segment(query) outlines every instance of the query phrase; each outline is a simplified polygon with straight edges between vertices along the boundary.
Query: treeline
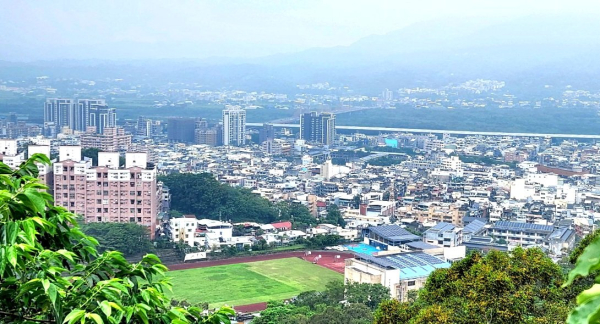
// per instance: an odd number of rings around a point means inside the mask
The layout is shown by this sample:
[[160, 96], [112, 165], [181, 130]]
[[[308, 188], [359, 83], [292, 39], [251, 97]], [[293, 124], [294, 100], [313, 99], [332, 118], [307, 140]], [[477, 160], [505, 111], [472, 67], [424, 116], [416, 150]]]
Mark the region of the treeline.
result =
[[374, 166], [390, 166], [398, 164], [399, 164], [406, 159], [398, 156], [382, 156], [368, 161], [368, 164]]
[[288, 303], [274, 302], [269, 303], [267, 309], [261, 312], [261, 316], [254, 319], [252, 324], [288, 323], [307, 324], [365, 324], [373, 322], [373, 312], [382, 301], [389, 299], [389, 290], [381, 285], [351, 283], [344, 285], [342, 281], [333, 281], [327, 285], [326, 290], [322, 292], [312, 291], [302, 293]]
[[395, 300], [383, 301], [375, 313], [375, 324], [405, 323], [412, 324], [441, 323], [564, 323], [570, 310], [575, 306], [575, 296], [587, 287], [587, 283], [565, 288], [561, 287], [566, 278], [564, 269], [555, 263], [542, 251], [536, 248], [526, 249], [518, 248], [511, 252], [492, 251], [485, 255], [478, 253], [472, 253], [462, 260], [453, 264], [449, 269], [438, 269], [429, 276], [424, 288], [419, 291], [415, 299], [405, 303]]
[[507, 165], [511, 168], [513, 168], [513, 169], [517, 167], [517, 162], [507, 162], [501, 161], [491, 157], [483, 156], [473, 156], [459, 155], [459, 159], [464, 163], [473, 163], [482, 164], [487, 166], [502, 165]]
[[233, 222], [239, 222], [246, 221], [262, 223], [269, 223], [289, 220], [293, 222], [294, 228], [305, 228], [316, 224], [316, 220], [305, 206], [297, 203], [285, 202], [274, 204], [244, 188], [234, 187], [218, 182], [210, 173], [193, 174], [187, 173], [176, 173], [158, 178], [170, 189], [172, 197], [171, 208], [184, 214], [193, 214], [200, 218], [231, 220]]
[[81, 229], [85, 234], [96, 238], [99, 244], [98, 247], [99, 252], [112, 251], [121, 251], [126, 257], [150, 253], [154, 251], [154, 247], [150, 239], [150, 234], [147, 227], [134, 223], [86, 223], [81, 225]]

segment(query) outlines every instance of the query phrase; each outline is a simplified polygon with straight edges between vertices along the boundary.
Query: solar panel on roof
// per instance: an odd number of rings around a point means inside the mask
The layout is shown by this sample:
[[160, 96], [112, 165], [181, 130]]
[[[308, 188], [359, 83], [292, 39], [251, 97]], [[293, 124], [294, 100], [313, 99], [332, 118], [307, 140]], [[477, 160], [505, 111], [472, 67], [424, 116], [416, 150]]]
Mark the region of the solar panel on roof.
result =
[[452, 224], [444, 222], [441, 222], [432, 227], [432, 229], [441, 230], [441, 231], [450, 230], [454, 229], [456, 227]]
[[357, 254], [357, 256], [361, 259], [366, 260], [378, 265], [386, 267], [396, 268], [396, 266], [392, 263], [388, 261], [384, 258], [377, 258], [370, 255], [364, 254]]
[[474, 220], [466, 226], [465, 227], [463, 230], [465, 232], [469, 232], [474, 233], [480, 230], [484, 227], [486, 223], [483, 222], [478, 220]]
[[369, 230], [374, 233], [380, 236], [385, 237], [390, 237], [397, 236], [399, 237], [407, 235], [414, 235], [397, 225], [383, 225], [381, 226], [371, 227]]
[[513, 222], [505, 221], [499, 221], [494, 224], [493, 228], [506, 229], [518, 229], [522, 230], [525, 229], [541, 231], [552, 231], [554, 226], [526, 223]]
[[410, 261], [408, 262], [413, 262], [411, 263], [415, 265], [413, 266], [423, 266], [428, 264], [425, 262], [420, 258], [415, 255], [406, 255], [406, 258]]

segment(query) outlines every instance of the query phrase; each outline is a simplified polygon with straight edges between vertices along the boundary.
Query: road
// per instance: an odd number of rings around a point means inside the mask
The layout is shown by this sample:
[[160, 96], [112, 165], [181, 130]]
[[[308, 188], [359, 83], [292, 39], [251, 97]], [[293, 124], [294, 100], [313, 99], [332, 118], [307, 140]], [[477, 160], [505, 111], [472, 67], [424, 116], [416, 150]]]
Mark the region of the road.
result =
[[[463, 135], [503, 136], [526, 137], [542, 137], [565, 138], [597, 139], [600, 139], [600, 135], [578, 134], [561, 134], [539, 133], [526, 133], [504, 132], [465, 131], [457, 130], [422, 129], [402, 128], [377, 127], [357, 126], [350, 126], [336, 125], [336, 129], [343, 130], [370, 131], [388, 132], [391, 133], [396, 132], [438, 134]], [[288, 124], [274, 123], [274, 127], [295, 128], [299, 128], [300, 124]], [[247, 126], [262, 126], [262, 123], [247, 123]]]

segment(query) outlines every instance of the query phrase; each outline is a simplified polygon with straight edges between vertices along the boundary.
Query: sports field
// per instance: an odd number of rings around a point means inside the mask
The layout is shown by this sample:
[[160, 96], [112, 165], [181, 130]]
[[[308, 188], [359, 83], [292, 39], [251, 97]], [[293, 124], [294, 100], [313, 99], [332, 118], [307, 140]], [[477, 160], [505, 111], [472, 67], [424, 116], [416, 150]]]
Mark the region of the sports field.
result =
[[173, 298], [180, 300], [184, 299], [190, 302], [210, 302], [210, 307], [218, 307], [225, 304], [232, 306], [244, 305], [290, 298], [304, 291], [317, 290], [324, 290], [327, 283], [334, 280], [343, 280], [343, 275], [323, 267], [318, 266], [298, 258], [286, 258], [273, 260], [234, 264], [175, 271], [171, 271], [167, 273], [173, 284]]

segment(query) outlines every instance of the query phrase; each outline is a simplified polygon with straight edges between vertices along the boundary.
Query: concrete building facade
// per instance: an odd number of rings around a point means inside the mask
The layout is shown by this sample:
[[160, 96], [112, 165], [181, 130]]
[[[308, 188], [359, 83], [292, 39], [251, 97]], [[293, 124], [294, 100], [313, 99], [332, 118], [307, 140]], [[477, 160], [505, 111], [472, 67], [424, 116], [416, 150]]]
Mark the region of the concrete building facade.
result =
[[102, 134], [97, 134], [94, 126], [88, 127], [88, 131], [80, 136], [80, 139], [82, 148], [96, 148], [101, 151], [110, 152], [121, 152], [128, 151], [132, 142], [132, 135], [126, 134], [124, 129], [120, 127], [105, 127]]
[[241, 146], [245, 145], [246, 135], [246, 111], [239, 106], [228, 106], [228, 108], [223, 111], [223, 145], [228, 146]]
[[155, 233], [158, 214], [161, 210], [162, 194], [162, 184], [157, 182], [157, 171], [155, 167], [147, 163], [147, 157], [145, 153], [127, 153], [125, 168], [119, 168], [119, 152], [99, 152], [98, 167], [93, 167], [90, 160], [81, 161], [81, 146], [61, 146], [59, 150], [59, 162], [53, 164], [55, 204], [64, 207], [74, 213], [84, 217], [85, 222], [133, 222], [149, 227], [152, 239]]

